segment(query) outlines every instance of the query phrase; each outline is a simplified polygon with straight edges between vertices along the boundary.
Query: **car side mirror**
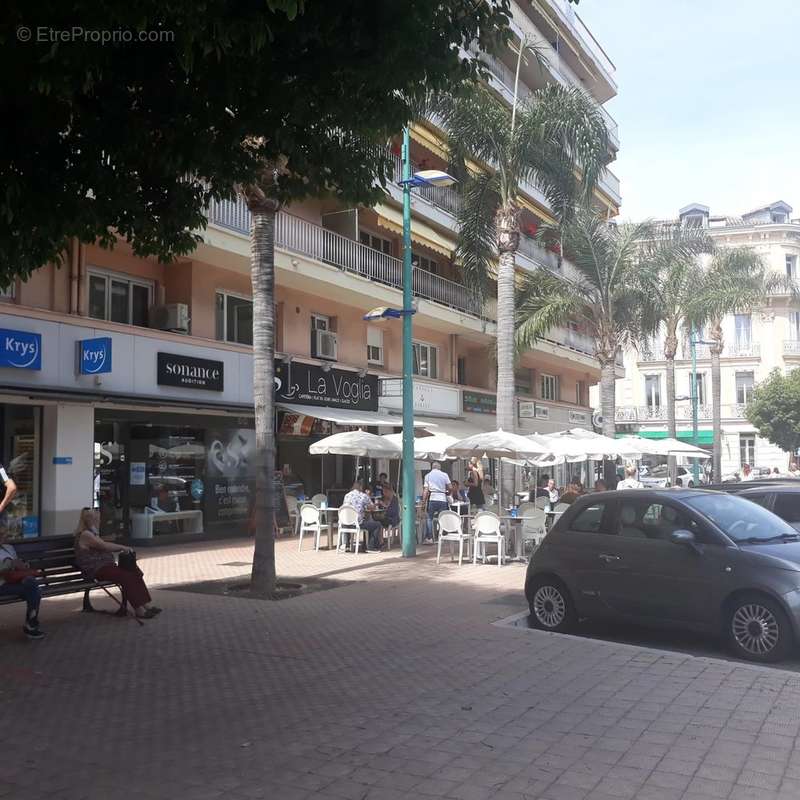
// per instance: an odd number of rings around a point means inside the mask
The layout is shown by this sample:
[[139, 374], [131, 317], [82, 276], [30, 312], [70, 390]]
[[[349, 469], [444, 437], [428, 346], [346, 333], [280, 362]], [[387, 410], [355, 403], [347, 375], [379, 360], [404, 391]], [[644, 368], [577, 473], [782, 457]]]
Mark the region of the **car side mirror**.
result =
[[671, 532], [669, 539], [674, 544], [686, 546], [695, 551], [696, 553], [701, 554], [703, 551], [702, 547], [697, 543], [694, 533], [685, 529], [679, 529]]

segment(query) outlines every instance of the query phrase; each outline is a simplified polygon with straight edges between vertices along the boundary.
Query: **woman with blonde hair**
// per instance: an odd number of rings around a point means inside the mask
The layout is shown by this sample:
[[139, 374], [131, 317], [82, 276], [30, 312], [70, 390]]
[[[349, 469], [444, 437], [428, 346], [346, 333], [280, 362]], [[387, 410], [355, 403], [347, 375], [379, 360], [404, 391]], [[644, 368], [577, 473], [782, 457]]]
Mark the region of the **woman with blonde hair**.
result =
[[151, 597], [143, 579], [143, 574], [139, 568], [125, 569], [116, 564], [114, 553], [133, 553], [132, 548], [103, 540], [98, 534], [99, 514], [95, 509], [84, 507], [81, 512], [78, 527], [75, 534], [76, 564], [86, 579], [105, 581], [119, 585], [122, 592], [122, 610], [129, 602], [138, 618], [150, 619], [162, 610], [151, 604]]

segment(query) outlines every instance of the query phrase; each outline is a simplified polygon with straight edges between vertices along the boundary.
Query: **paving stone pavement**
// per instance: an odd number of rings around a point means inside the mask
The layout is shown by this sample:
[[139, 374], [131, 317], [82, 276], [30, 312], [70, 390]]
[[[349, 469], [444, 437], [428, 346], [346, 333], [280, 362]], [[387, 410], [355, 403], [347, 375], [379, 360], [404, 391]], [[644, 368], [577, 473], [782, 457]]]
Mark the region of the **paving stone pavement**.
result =
[[283, 576], [324, 576], [350, 582], [345, 586], [276, 603], [165, 590], [167, 585], [246, 574], [253, 546], [242, 540], [142, 552], [141, 563], [164, 614], [140, 627], [130, 620], [79, 614], [80, 597], [46, 601], [41, 612], [49, 637], [40, 643], [22, 640], [20, 606], [0, 609], [0, 691], [3, 765], [0, 798], [78, 800], [121, 798], [203, 800], [452, 798], [456, 800], [696, 800], [711, 798], [800, 799], [800, 674], [725, 661], [489, 624], [522, 608], [523, 567], [436, 565], [430, 555], [403, 561], [397, 552], [361, 556], [297, 550], [296, 541], [278, 542], [278, 569]]

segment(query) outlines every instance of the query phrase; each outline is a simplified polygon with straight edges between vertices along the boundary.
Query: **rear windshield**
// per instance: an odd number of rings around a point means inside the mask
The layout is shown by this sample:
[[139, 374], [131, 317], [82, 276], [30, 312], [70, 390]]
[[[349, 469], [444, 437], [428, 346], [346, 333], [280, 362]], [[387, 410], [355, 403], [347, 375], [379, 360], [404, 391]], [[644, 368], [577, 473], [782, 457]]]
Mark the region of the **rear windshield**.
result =
[[797, 536], [797, 531], [770, 511], [750, 501], [737, 496], [722, 494], [700, 494], [685, 498], [685, 503], [711, 520], [733, 540], [738, 542], [773, 539], [782, 535]]

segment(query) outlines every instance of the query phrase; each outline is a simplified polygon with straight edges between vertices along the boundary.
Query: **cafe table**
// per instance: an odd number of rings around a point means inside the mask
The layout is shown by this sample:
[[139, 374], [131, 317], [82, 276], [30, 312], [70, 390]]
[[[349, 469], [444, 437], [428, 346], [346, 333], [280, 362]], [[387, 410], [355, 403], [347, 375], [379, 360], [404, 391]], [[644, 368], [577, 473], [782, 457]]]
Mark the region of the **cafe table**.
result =
[[319, 507], [320, 517], [320, 524], [327, 529], [328, 549], [329, 550], [333, 549], [332, 541], [333, 537], [333, 520], [327, 515], [330, 511], [331, 516], [339, 511], [339, 507], [326, 506], [326, 507]]
[[[531, 516], [516, 516], [508, 514], [500, 516], [501, 526], [505, 531], [508, 539], [513, 535], [514, 541], [514, 553], [513, 560], [522, 561], [526, 561], [522, 552], [522, 523], [526, 520], [533, 520], [538, 518]], [[544, 531], [540, 534], [536, 534], [533, 538], [538, 546], [545, 535]]]

